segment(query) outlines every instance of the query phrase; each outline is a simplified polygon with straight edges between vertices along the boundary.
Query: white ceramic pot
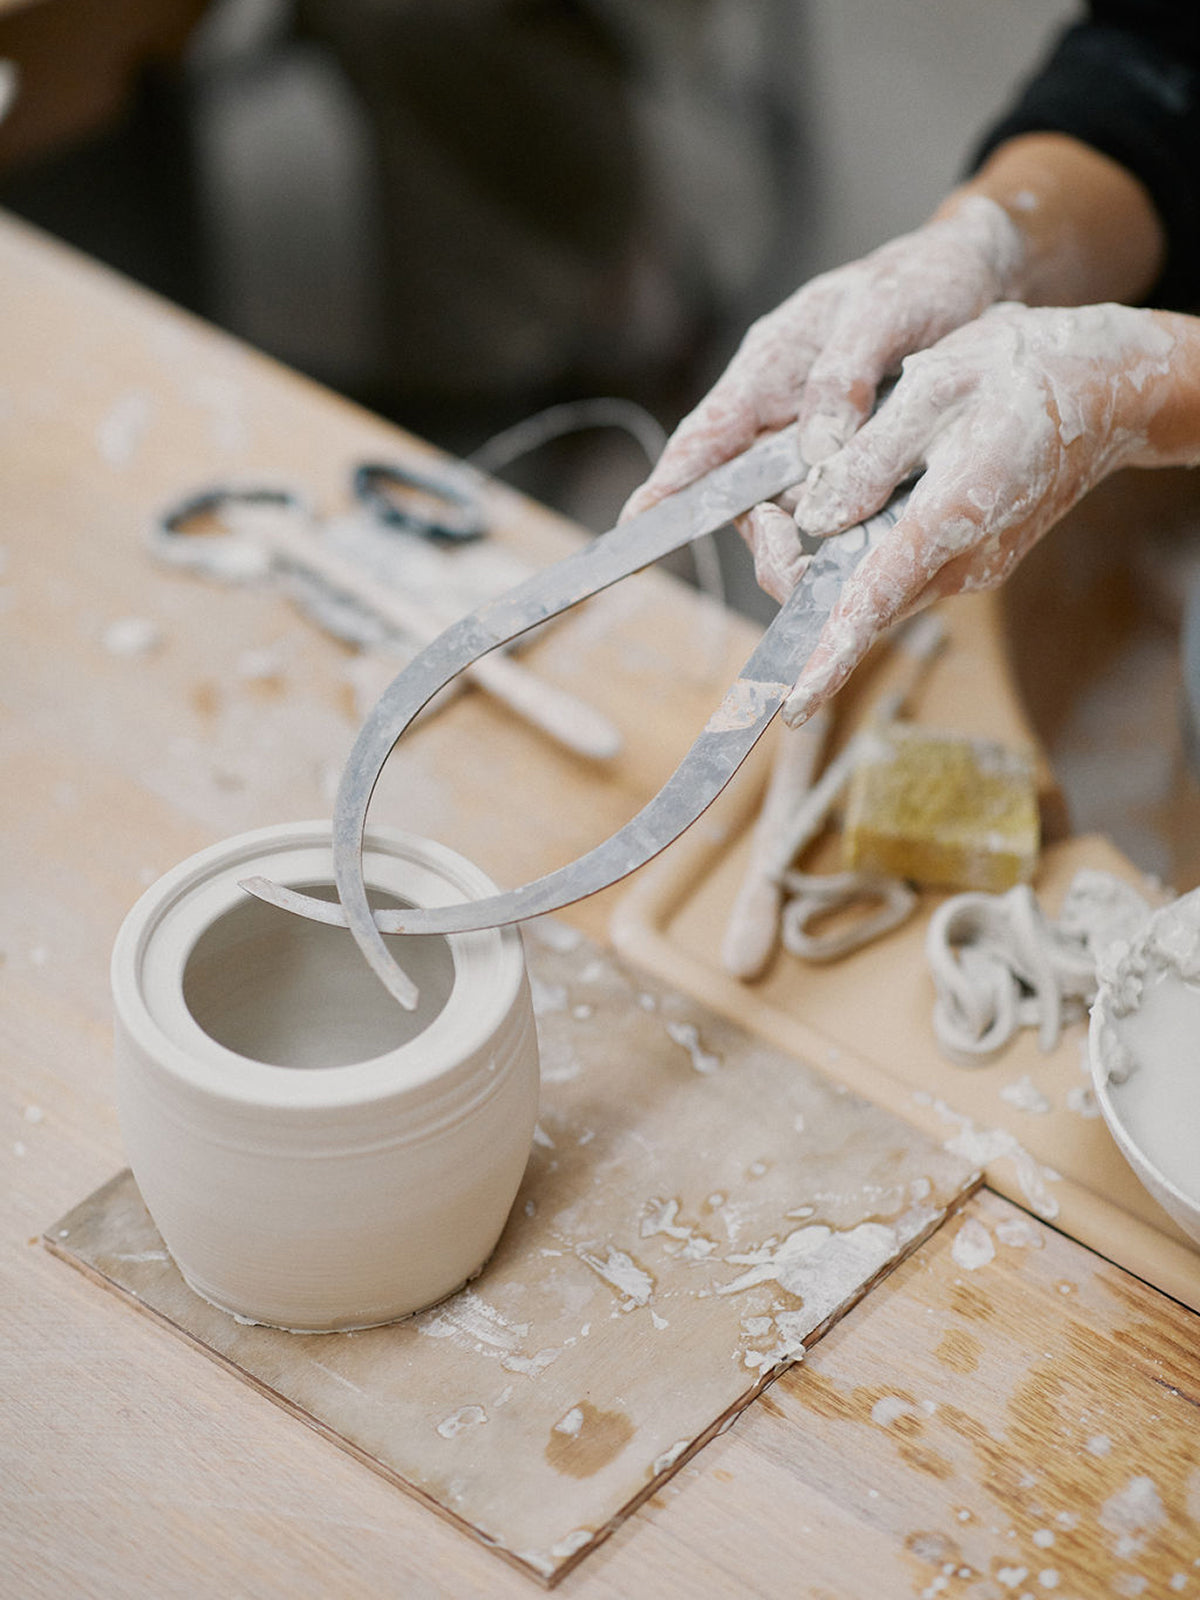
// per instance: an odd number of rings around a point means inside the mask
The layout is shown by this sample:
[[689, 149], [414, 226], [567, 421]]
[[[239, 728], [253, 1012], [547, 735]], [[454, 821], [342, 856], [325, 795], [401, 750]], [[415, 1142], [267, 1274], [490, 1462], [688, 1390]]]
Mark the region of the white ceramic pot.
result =
[[[246, 895], [236, 880], [257, 873], [333, 899], [329, 824], [317, 822], [275, 826], [236, 837], [190, 857], [152, 886], [129, 913], [116, 940], [112, 963], [119, 1117], [130, 1163], [148, 1209], [188, 1284], [213, 1304], [241, 1318], [301, 1331], [348, 1329], [392, 1321], [445, 1297], [482, 1268], [499, 1238], [529, 1157], [538, 1093], [537, 1043], [521, 939], [515, 928], [403, 940], [403, 960], [421, 991], [416, 1011], [401, 1010], [371, 973], [347, 932], [291, 916]], [[367, 835], [363, 874], [377, 906], [447, 904], [496, 892], [490, 880], [467, 860], [430, 841], [377, 827]]]
[[1157, 910], [1128, 943], [1115, 948], [1101, 965], [1097, 996], [1091, 1010], [1089, 1052], [1095, 1097], [1115, 1142], [1145, 1188], [1191, 1238], [1200, 1243], [1200, 889]]

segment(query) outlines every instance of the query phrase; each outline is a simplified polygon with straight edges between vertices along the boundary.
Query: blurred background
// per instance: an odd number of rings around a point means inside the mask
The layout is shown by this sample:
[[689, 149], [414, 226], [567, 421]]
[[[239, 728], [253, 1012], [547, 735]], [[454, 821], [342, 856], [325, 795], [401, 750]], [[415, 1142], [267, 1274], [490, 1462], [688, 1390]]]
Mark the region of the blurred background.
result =
[[[16, 63], [19, 90], [0, 132], [0, 202], [325, 383], [458, 453], [553, 402], [612, 393], [637, 401], [669, 427], [705, 389], [750, 320], [814, 272], [856, 256], [924, 218], [961, 170], [975, 139], [1075, 5], [1053, 0], [217, 0], [41, 0], [0, 8], [0, 57]], [[515, 474], [523, 486], [593, 527], [605, 527], [645, 469], [636, 444], [618, 436], [544, 450]], [[732, 541], [722, 554], [732, 601], [759, 616], [769, 610]]]
[[[636, 402], [669, 428], [704, 391], [752, 319], [813, 273], [851, 259], [923, 220], [964, 169], [974, 143], [1058, 29], [1083, 8], [1067, 0], [0, 0], [0, 102], [16, 86], [0, 130], [0, 204], [431, 441], [462, 455], [548, 404], [610, 394]], [[1200, 877], [1200, 794], [1186, 754], [1200, 747], [1200, 666], [1193, 709], [1181, 687], [1178, 648], [1182, 594], [1200, 590], [1200, 540], [1183, 539], [1160, 472], [1102, 487], [1005, 587], [1017, 680], [1070, 801], [1075, 828], [1106, 830], [1139, 865], [1185, 882]], [[504, 475], [593, 530], [608, 526], [647, 466], [635, 439], [608, 429], [539, 449]], [[762, 619], [774, 613], [732, 534], [719, 542], [725, 589], [732, 604]]]

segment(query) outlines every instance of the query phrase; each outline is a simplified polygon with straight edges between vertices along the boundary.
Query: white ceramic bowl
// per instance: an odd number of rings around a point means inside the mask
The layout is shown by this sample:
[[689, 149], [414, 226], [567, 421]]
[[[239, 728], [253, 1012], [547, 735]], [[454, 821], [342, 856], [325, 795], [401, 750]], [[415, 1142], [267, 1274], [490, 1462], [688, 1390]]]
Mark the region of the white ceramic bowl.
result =
[[[128, 914], [112, 956], [118, 1110], [128, 1157], [147, 1207], [188, 1284], [213, 1304], [241, 1318], [311, 1333], [393, 1321], [444, 1297], [480, 1270], [497, 1243], [528, 1160], [539, 1092], [536, 1036], [520, 933], [515, 928], [404, 940], [398, 948], [422, 995], [414, 1013], [399, 1008], [370, 971], [347, 932], [291, 916], [258, 902], [236, 886], [254, 873], [334, 898], [328, 822], [269, 827], [223, 842], [188, 859], [153, 885]], [[378, 905], [431, 905], [491, 895], [494, 884], [470, 862], [434, 842], [376, 827], [366, 837], [363, 875]]]
[[1200, 1243], [1200, 890], [1157, 910], [1128, 945], [1110, 953], [1102, 963], [1089, 1029], [1089, 1059], [1096, 1100], [1115, 1142], [1145, 1188], [1191, 1238]]

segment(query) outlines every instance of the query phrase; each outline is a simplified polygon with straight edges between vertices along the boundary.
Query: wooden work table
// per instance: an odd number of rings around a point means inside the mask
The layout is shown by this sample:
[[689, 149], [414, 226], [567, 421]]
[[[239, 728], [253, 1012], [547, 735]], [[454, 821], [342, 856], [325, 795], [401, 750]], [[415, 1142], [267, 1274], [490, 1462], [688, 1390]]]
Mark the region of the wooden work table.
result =
[[[3, 1487], [0, 1491], [0, 1593], [15, 1596], [521, 1597], [534, 1585], [258, 1395], [48, 1255], [40, 1232], [124, 1164], [113, 1107], [106, 958], [121, 916], [147, 883], [192, 851], [243, 828], [328, 813], [333, 782], [358, 726], [351, 658], [270, 588], [221, 588], [153, 565], [142, 538], [152, 512], [188, 491], [236, 477], [294, 481], [328, 511], [346, 505], [348, 467], [363, 457], [423, 458], [420, 444], [10, 221], [0, 228], [0, 459], [3, 463], [0, 718], [4, 860], [0, 914], [0, 1158], [6, 1175], [0, 1265]], [[954, 1597], [1200, 1595], [1200, 1323], [1193, 1314], [986, 1190], [883, 1283], [562, 1583], [567, 1596]], [[428, 721], [395, 755], [372, 815], [440, 836], [509, 884], [561, 863], [614, 828], [660, 785], [744, 654], [752, 631], [663, 576], [616, 589], [533, 647], [537, 670], [586, 695], [621, 723], [628, 745], [609, 770], [567, 757], [474, 690]], [[568, 547], [573, 531], [516, 495], [497, 489], [492, 509], [503, 538], [542, 560]], [[995, 1257], [969, 1270], [955, 1241], [964, 1227], [986, 1228]], [[577, 924], [603, 939], [613, 894], [574, 909]], [[153, 625], [139, 636], [108, 631], [126, 618]], [[246, 669], [249, 651], [275, 660], [267, 674]]]

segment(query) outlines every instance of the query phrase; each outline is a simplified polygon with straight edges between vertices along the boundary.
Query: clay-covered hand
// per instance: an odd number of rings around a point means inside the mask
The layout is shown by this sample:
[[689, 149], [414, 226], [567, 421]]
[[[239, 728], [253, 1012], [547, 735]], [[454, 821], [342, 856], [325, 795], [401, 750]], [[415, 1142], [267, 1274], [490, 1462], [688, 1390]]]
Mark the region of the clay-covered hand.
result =
[[882, 507], [898, 484], [923, 469], [904, 514], [846, 584], [782, 715], [795, 726], [840, 687], [886, 626], [943, 595], [998, 586], [1039, 538], [1096, 483], [1120, 466], [1176, 464], [1197, 459], [1200, 440], [1189, 436], [1193, 403], [1180, 397], [1191, 383], [1197, 320], [1118, 305], [1037, 309], [1005, 303], [905, 361], [897, 387], [844, 448], [814, 467], [796, 499], [794, 520], [806, 533], [828, 535], [852, 526]]
[[[750, 328], [728, 368], [701, 404], [679, 425], [650, 477], [631, 498], [623, 515], [638, 513], [748, 448], [760, 433], [797, 423], [806, 460], [815, 463], [846, 442], [871, 411], [879, 384], [906, 357], [967, 322], [997, 300], [1019, 293], [1023, 248], [1021, 235], [1003, 207], [982, 195], [961, 198], [954, 209], [863, 258], [815, 278]], [[761, 506], [738, 523], [754, 553], [759, 580], [769, 591], [798, 577], [790, 520], [777, 506]]]

